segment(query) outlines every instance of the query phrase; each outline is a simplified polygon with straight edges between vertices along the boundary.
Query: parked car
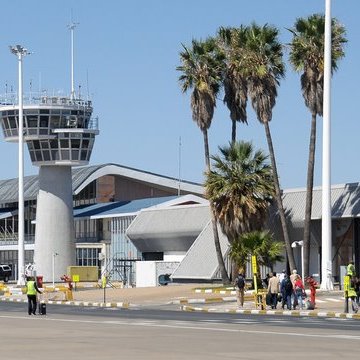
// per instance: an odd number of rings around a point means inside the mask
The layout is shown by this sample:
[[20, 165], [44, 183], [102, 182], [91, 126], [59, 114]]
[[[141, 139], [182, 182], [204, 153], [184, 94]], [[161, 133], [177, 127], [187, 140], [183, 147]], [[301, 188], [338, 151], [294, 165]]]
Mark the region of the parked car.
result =
[[0, 265], [0, 280], [2, 280], [7, 283], [12, 274], [12, 270], [10, 266], [8, 265]]

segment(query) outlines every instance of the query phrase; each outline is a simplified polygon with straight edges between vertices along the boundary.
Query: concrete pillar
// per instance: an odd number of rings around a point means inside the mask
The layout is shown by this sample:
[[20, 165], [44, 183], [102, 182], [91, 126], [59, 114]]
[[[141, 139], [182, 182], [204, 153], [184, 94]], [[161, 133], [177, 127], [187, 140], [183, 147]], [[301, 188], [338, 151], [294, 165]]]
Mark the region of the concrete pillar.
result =
[[75, 234], [73, 212], [72, 179], [71, 166], [41, 166], [39, 172], [39, 191], [37, 201], [35, 244], [34, 260], [36, 268], [37, 275], [43, 275], [45, 283], [53, 281], [53, 271], [55, 282], [59, 282], [61, 276], [67, 273], [67, 267], [71, 265], [75, 265]]

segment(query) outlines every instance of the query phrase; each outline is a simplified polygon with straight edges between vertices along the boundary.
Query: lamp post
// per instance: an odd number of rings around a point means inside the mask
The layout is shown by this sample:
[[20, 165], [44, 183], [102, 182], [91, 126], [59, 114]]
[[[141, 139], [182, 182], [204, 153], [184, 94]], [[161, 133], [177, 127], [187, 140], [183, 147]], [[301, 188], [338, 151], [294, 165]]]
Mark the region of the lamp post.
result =
[[302, 281], [304, 281], [304, 251], [303, 242], [302, 240], [300, 241], [294, 241], [291, 245], [292, 248], [301, 247], [301, 265]]
[[323, 133], [322, 176], [322, 242], [321, 289], [326, 290], [333, 290], [332, 273], [332, 259], [331, 255], [332, 243], [331, 201], [331, 190], [330, 186], [331, 182], [331, 85], [331, 20], [331, 0], [325, 0], [325, 28], [324, 51], [324, 80], [323, 103]]
[[56, 252], [53, 252], [52, 255], [52, 285], [54, 289], [55, 287], [55, 260], [56, 256], [60, 255]]
[[13, 46], [9, 46], [11, 53], [17, 56], [18, 60], [18, 139], [19, 143], [18, 166], [18, 237], [18, 274], [17, 285], [24, 285], [25, 281], [24, 274], [24, 234], [24, 141], [23, 118], [23, 89], [22, 60], [24, 56], [29, 54], [27, 49], [20, 45]]

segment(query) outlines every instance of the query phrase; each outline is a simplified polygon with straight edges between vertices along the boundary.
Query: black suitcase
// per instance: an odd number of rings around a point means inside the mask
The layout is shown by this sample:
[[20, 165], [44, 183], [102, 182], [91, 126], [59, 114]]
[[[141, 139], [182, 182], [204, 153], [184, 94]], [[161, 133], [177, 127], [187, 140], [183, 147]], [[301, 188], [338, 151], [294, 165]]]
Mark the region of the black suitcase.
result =
[[46, 315], [46, 304], [44, 303], [39, 303], [39, 315]]

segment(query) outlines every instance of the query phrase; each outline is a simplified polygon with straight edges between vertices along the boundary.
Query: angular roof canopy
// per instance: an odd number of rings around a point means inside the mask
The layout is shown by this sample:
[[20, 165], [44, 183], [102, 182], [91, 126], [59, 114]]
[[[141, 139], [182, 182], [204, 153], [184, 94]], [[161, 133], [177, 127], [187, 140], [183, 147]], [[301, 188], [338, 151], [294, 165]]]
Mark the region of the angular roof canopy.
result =
[[[72, 175], [73, 191], [74, 195], [78, 194], [83, 189], [94, 180], [106, 175], [113, 175], [144, 183], [147, 183], [160, 189], [172, 189], [176, 190], [180, 187], [178, 179], [160, 175], [128, 167], [115, 164], [103, 164], [101, 165], [87, 166], [72, 169]], [[18, 201], [18, 178], [6, 180], [0, 180], [0, 203], [10, 203]], [[24, 177], [24, 200], [35, 200], [39, 190], [38, 179], [37, 175]], [[181, 181], [180, 186], [182, 192], [196, 194], [201, 196], [203, 193], [203, 189], [202, 185], [193, 182]]]
[[210, 210], [208, 204], [204, 204], [171, 206], [164, 206], [157, 208], [153, 208], [141, 211], [128, 228], [126, 234], [140, 252], [187, 251], [191, 245], [204, 228], [209, 220], [210, 216]]
[[[360, 217], [360, 187], [359, 183], [348, 183], [350, 184], [337, 185], [331, 186], [331, 214], [333, 219], [339, 218]], [[306, 197], [306, 191], [305, 187], [300, 189], [291, 189], [283, 191], [283, 205], [293, 223], [302, 223], [304, 220]], [[314, 187], [313, 192], [313, 198], [311, 218], [314, 220], [322, 218], [322, 191], [321, 187]]]
[[[221, 278], [219, 268], [215, 247], [211, 220], [210, 220], [189, 249], [185, 257], [170, 277], [177, 280], [184, 279], [191, 279], [212, 280]], [[228, 253], [229, 247], [228, 239], [221, 231], [220, 227], [218, 227], [219, 239], [223, 257], [225, 259]]]
[[87, 218], [95, 219], [102, 218], [111, 218], [120, 216], [131, 215], [135, 215], [141, 210], [150, 207], [172, 200], [176, 198], [176, 196], [171, 196], [167, 197], [151, 198], [133, 200], [102, 203], [87, 205], [78, 206], [74, 208], [74, 219]]

